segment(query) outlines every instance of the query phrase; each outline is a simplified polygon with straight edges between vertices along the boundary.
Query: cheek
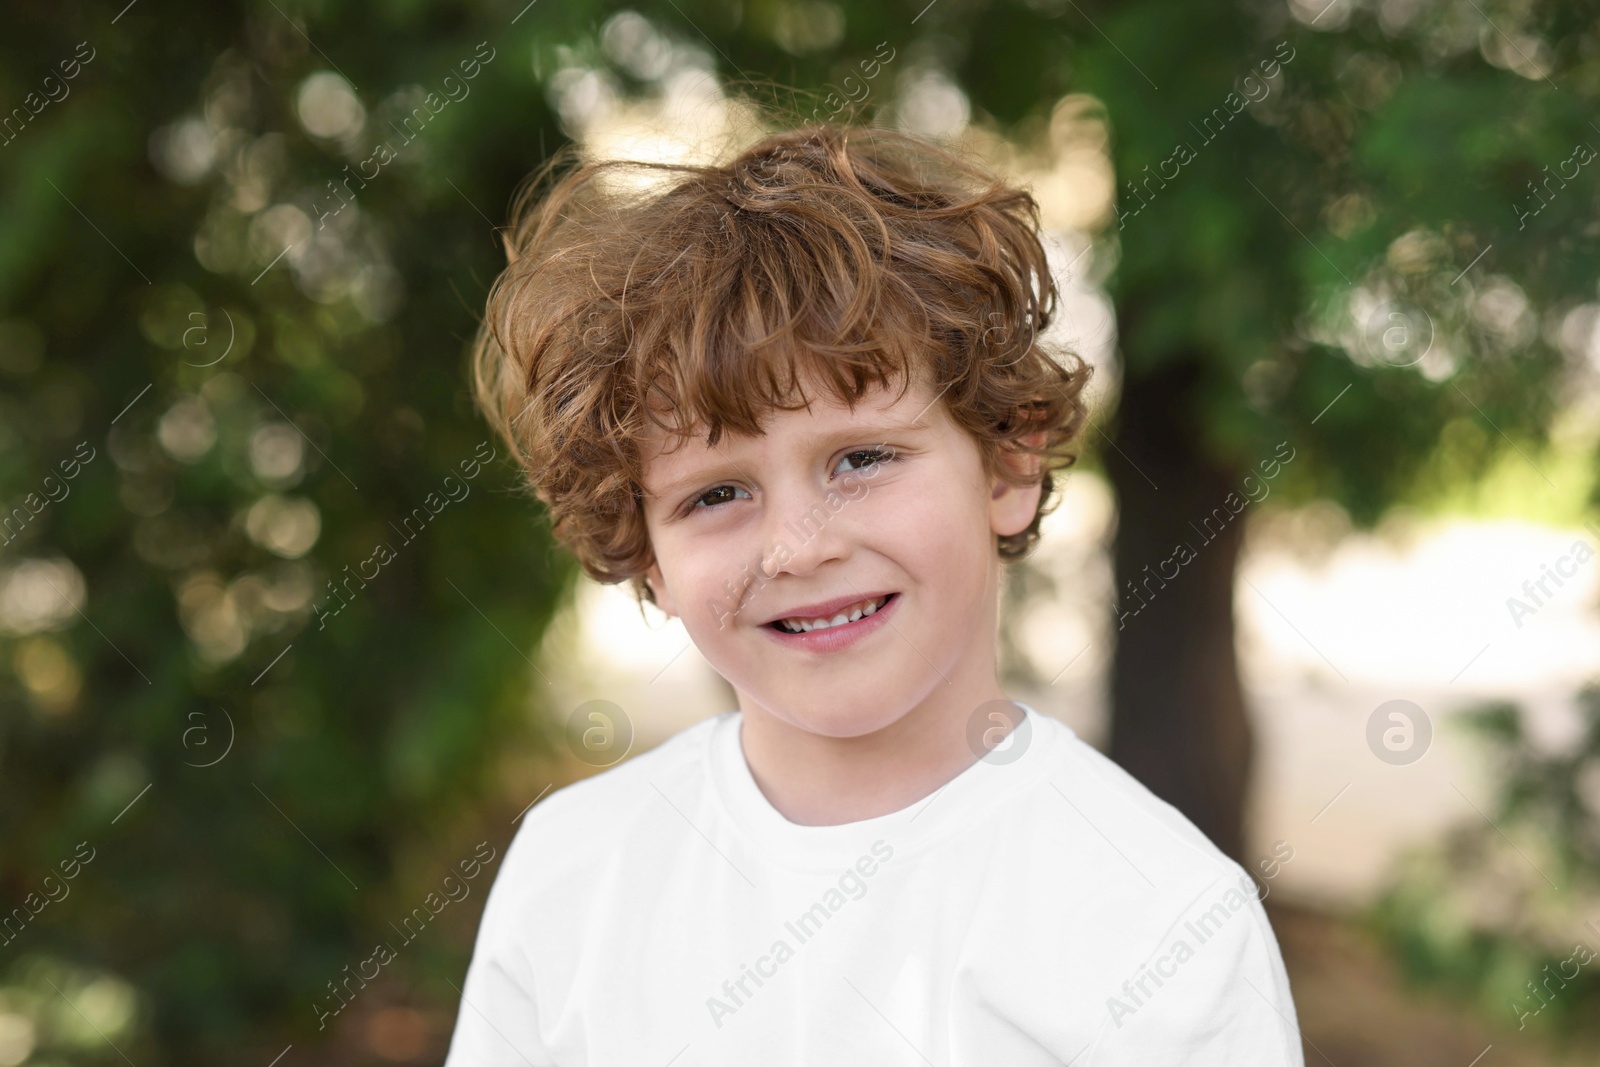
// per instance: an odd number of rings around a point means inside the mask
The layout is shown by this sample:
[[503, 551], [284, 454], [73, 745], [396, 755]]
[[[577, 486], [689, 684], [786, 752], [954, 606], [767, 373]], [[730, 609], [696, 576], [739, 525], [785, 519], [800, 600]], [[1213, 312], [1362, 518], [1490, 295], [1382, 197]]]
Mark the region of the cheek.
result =
[[711, 522], [685, 538], [676, 539], [662, 547], [662, 566], [684, 626], [696, 644], [706, 648], [728, 639], [759, 612], [767, 582], [761, 570], [768, 563], [783, 559], [770, 545], [763, 546], [750, 530]]
[[696, 641], [704, 639], [715, 641], [718, 633], [729, 629], [738, 618], [745, 591], [740, 588], [743, 578], [737, 571], [717, 566], [713, 559], [708, 566], [703, 557], [698, 557], [675, 577], [673, 588], [684, 625]]
[[986, 555], [992, 550], [987, 509], [981, 506], [981, 489], [952, 494], [945, 485], [937, 488], [919, 484], [896, 487], [902, 491], [883, 495], [872, 512], [870, 529], [874, 547], [902, 565], [915, 579], [933, 586], [952, 588], [967, 584], [981, 585]]

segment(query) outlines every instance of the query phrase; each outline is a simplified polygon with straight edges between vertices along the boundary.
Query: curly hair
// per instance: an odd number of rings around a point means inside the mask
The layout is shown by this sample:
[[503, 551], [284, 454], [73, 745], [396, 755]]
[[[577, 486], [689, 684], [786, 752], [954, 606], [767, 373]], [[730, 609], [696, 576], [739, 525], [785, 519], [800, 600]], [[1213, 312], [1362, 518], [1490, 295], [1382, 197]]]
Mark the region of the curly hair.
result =
[[[871, 386], [928, 380], [951, 416], [978, 444], [986, 474], [1022, 486], [1041, 483], [1040, 505], [1028, 529], [996, 539], [1002, 560], [1020, 560], [1038, 543], [1040, 519], [1057, 505], [1053, 473], [1072, 466], [1085, 412], [1080, 397], [1092, 369], [1075, 355], [1054, 356], [1038, 342], [1059, 301], [1039, 236], [1038, 206], [1029, 193], [925, 140], [881, 129], [822, 124], [765, 137], [722, 166], [583, 160], [569, 147], [526, 181], [515, 198], [504, 239], [509, 265], [494, 282], [471, 356], [476, 401], [526, 471], [529, 486], [550, 512], [553, 533], [597, 582], [632, 582], [639, 597], [655, 601], [642, 575], [654, 560], [644, 518], [642, 442], [653, 425], [679, 440], [702, 434], [713, 447], [725, 431], [756, 437], [769, 413], [806, 407], [801, 379], [816, 381], [852, 409]], [[1001, 450], [1040, 456], [1037, 472], [1027, 477], [998, 462]]]

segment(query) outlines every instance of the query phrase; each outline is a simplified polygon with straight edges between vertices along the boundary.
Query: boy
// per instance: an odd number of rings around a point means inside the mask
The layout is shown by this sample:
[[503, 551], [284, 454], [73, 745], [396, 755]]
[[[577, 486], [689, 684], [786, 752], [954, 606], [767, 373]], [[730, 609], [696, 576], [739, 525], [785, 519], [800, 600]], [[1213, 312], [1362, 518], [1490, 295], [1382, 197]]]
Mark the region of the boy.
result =
[[1007, 699], [997, 681], [997, 610], [1004, 564], [1029, 552], [1082, 422], [1083, 363], [1053, 359], [1037, 343], [1056, 306], [1031, 196], [929, 144], [885, 131], [821, 126], [770, 137], [723, 167], [655, 167], [666, 184], [640, 188], [638, 165], [580, 165], [539, 199], [524, 193], [474, 356], [479, 400], [520, 458], [561, 539], [598, 581], [625, 581], [682, 624], [739, 702], [649, 752], [550, 796], [524, 816], [486, 904], [446, 1067], [643, 1067], [832, 1065], [1302, 1065], [1288, 978], [1252, 881], [1184, 818], [1054, 719]]

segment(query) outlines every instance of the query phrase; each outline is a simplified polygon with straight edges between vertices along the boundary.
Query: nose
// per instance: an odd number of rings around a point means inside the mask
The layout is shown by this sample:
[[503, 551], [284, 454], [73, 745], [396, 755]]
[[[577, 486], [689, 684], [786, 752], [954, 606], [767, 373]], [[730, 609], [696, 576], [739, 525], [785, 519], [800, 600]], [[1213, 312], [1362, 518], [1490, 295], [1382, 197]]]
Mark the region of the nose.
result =
[[849, 502], [841, 496], [807, 485], [794, 492], [772, 495], [765, 525], [768, 553], [764, 560], [765, 573], [773, 578], [785, 572], [799, 577], [810, 574], [826, 563], [848, 558], [850, 542], [848, 523], [842, 514]]

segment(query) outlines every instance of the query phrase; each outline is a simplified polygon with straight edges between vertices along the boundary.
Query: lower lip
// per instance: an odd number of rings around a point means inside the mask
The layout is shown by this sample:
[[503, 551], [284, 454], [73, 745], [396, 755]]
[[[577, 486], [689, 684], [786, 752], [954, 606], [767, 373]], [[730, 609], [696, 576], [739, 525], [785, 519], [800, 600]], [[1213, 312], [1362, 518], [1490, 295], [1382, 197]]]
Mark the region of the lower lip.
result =
[[901, 595], [897, 593], [890, 596], [887, 602], [871, 615], [842, 625], [800, 633], [788, 633], [767, 625], [761, 627], [765, 632], [785, 646], [816, 653], [828, 653], [841, 651], [852, 646], [886, 624], [888, 615], [895, 611], [901, 599]]

